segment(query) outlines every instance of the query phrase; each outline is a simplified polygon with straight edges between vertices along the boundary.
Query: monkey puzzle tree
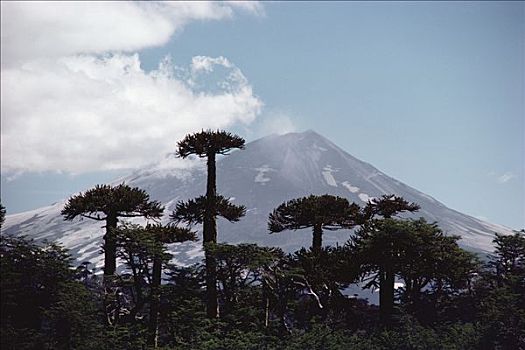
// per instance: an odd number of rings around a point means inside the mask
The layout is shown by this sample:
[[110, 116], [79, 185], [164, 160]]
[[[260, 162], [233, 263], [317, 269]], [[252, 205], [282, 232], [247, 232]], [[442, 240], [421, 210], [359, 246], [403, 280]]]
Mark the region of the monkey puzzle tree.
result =
[[316, 252], [320, 252], [322, 247], [322, 241], [323, 229], [330, 230], [336, 230], [344, 228], [351, 228], [354, 224], [354, 220], [360, 209], [355, 203], [349, 204], [348, 200], [343, 198], [330, 195], [323, 195], [321, 196], [311, 195], [309, 196], [291, 200], [280, 205], [269, 215], [268, 230], [272, 233], [281, 232], [285, 230], [294, 230], [313, 227], [312, 251]]
[[393, 308], [393, 301], [394, 287], [386, 283], [385, 270], [403, 280], [402, 299], [406, 304], [407, 310], [414, 311], [420, 307], [423, 295], [433, 294], [437, 297], [456, 292], [467, 287], [470, 280], [477, 268], [477, 262], [474, 255], [463, 250], [457, 245], [458, 236], [445, 236], [436, 224], [427, 223], [423, 218], [416, 220], [407, 220], [388, 218], [377, 221], [363, 229], [359, 230], [349, 243], [351, 257], [357, 260], [360, 265], [360, 272], [362, 277], [369, 280], [365, 288], [373, 287], [383, 289], [380, 299], [380, 315], [383, 321], [388, 322]]
[[382, 220], [388, 220], [399, 213], [406, 212], [413, 212], [419, 209], [419, 205], [407, 201], [401, 197], [393, 195], [385, 195], [380, 198], [374, 198], [362, 209], [358, 219], [361, 229], [356, 237], [382, 236], [381, 241], [384, 246], [380, 248], [376, 246], [381, 257], [381, 264], [378, 264], [378, 270], [377, 279], [379, 280], [380, 306], [380, 314], [383, 321], [388, 322], [393, 311], [394, 301], [394, 285], [395, 281], [394, 260], [394, 248], [396, 241], [396, 231], [395, 226], [382, 224]]
[[224, 131], [204, 130], [198, 133], [188, 135], [178, 143], [177, 155], [182, 158], [192, 155], [207, 159], [207, 180], [206, 195], [189, 201], [185, 203], [181, 202], [177, 204], [177, 208], [171, 216], [177, 222], [183, 221], [189, 224], [198, 223], [203, 223], [203, 243], [205, 248], [207, 301], [207, 315], [211, 318], [218, 318], [218, 310], [216, 276], [216, 263], [213, 255], [208, 252], [206, 246], [217, 242], [216, 216], [222, 216], [230, 221], [238, 221], [245, 213], [245, 208], [241, 206], [235, 206], [223, 197], [217, 195], [216, 186], [216, 155], [226, 155], [234, 148], [243, 149], [245, 142], [243, 138]]
[[116, 266], [116, 243], [115, 230], [118, 224], [119, 218], [130, 217], [161, 218], [164, 209], [158, 201], [150, 201], [149, 196], [145, 191], [136, 187], [132, 187], [122, 184], [116, 186], [106, 185], [97, 185], [96, 187], [78, 195], [73, 196], [69, 199], [61, 213], [65, 220], [72, 220], [77, 217], [83, 218], [87, 218], [100, 221], [105, 221], [106, 232], [104, 236], [104, 243], [103, 247], [105, 256], [104, 265], [104, 276], [110, 276], [115, 274]]
[[365, 225], [373, 219], [378, 217], [389, 218], [403, 212], [413, 212], [419, 210], [420, 206], [417, 204], [408, 202], [403, 197], [392, 195], [384, 195], [379, 198], [374, 198], [368, 202], [366, 206], [362, 209], [359, 221], [360, 224]]

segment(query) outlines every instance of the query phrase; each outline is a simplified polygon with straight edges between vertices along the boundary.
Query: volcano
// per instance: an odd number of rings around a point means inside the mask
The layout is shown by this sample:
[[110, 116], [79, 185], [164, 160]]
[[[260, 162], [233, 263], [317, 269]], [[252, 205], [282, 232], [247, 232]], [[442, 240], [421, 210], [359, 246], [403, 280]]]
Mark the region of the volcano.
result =
[[[331, 194], [346, 198], [351, 201], [364, 206], [370, 199], [386, 194], [395, 194], [420, 205], [421, 209], [410, 216], [426, 218], [430, 222], [437, 222], [446, 235], [457, 235], [461, 237], [459, 244], [470, 251], [485, 253], [492, 251], [492, 241], [495, 232], [505, 234], [513, 233], [509, 228], [485, 222], [449, 208], [435, 199], [383, 173], [373, 166], [354, 157], [314, 131], [267, 136], [246, 144], [245, 150], [237, 150], [217, 161], [217, 191], [233, 203], [245, 205], [247, 209], [246, 216], [237, 224], [218, 219], [219, 241], [231, 243], [255, 243], [268, 246], [278, 246], [290, 252], [302, 247], [309, 247], [311, 240], [310, 229], [270, 234], [267, 229], [268, 215], [275, 207], [287, 200], [312, 194]], [[37, 240], [55, 241], [64, 245], [79, 262], [90, 261], [100, 267], [102, 263], [100, 251], [103, 232], [100, 222], [88, 220], [65, 222], [60, 214], [66, 199], [49, 206], [26, 212], [7, 216], [2, 233], [28, 236]], [[115, 180], [112, 184], [123, 183], [147, 190], [152, 199], [162, 202], [166, 207], [163, 222], [169, 222], [168, 217], [178, 201], [196, 197], [205, 193], [206, 184], [206, 170], [203, 161], [194, 160], [189, 167], [171, 166], [179, 163], [174, 160], [173, 155], [159, 163], [134, 171], [127, 176]], [[201, 242], [177, 244], [170, 246], [177, 262], [185, 264], [196, 262], [202, 258]], [[344, 243], [352, 232], [346, 230], [324, 233], [323, 241], [326, 246]], [[142, 219], [133, 219], [132, 222], [140, 223]]]

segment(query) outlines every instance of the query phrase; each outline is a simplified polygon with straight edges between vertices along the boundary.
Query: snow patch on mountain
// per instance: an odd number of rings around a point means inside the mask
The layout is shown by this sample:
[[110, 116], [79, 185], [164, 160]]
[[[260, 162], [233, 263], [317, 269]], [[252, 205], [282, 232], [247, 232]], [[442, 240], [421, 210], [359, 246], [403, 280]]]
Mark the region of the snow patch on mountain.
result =
[[357, 193], [359, 191], [359, 187], [353, 186], [348, 181], [344, 181], [343, 183], [342, 181], [342, 185], [346, 188], [352, 193]]
[[265, 175], [268, 175], [266, 174], [272, 171], [274, 171], [276, 170], [271, 168], [266, 164], [258, 168], [253, 169], [259, 172], [257, 174], [255, 177], [254, 181], [257, 183], [265, 184], [265, 183], [270, 181], [271, 179]]
[[337, 171], [333, 169], [332, 168], [330, 165], [328, 165], [323, 168], [322, 174], [326, 182], [329, 186], [337, 187], [337, 183], [335, 179], [331, 173]]
[[314, 143], [312, 147], [317, 150], [324, 152], [328, 151], [328, 149], [320, 146], [315, 143]]
[[358, 197], [359, 197], [360, 200], [366, 203], [368, 203], [368, 202], [371, 198], [368, 194], [364, 193], [359, 193]]

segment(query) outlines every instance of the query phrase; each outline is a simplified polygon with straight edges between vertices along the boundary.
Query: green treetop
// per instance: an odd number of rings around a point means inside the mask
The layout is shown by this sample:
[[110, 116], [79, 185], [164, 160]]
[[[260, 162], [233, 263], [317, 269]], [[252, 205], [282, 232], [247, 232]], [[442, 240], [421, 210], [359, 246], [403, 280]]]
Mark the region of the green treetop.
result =
[[121, 184], [116, 186], [106, 185], [99, 185], [83, 193], [73, 196], [69, 199], [61, 213], [65, 220], [72, 220], [77, 217], [91, 219], [106, 222], [106, 230], [104, 248], [105, 257], [104, 266], [104, 276], [114, 275], [116, 268], [116, 239], [113, 231], [116, 229], [119, 218], [130, 217], [161, 218], [164, 209], [158, 201], [150, 201], [149, 196], [145, 191], [136, 187], [131, 187], [125, 184]]
[[359, 211], [359, 207], [355, 203], [350, 204], [346, 199], [330, 195], [325, 195], [319, 196], [311, 195], [309, 196], [291, 200], [280, 205], [269, 215], [268, 228], [271, 233], [281, 232], [285, 230], [295, 230], [312, 227], [313, 233], [312, 250], [317, 252], [321, 250], [323, 230], [336, 230], [344, 228], [351, 228], [354, 224], [354, 219]]
[[207, 251], [206, 246], [217, 242], [217, 234], [216, 219], [217, 215], [223, 216], [231, 221], [238, 221], [245, 213], [244, 207], [232, 205], [222, 197], [217, 195], [216, 186], [216, 155], [226, 155], [233, 149], [243, 149], [245, 142], [243, 138], [221, 130], [214, 131], [208, 130], [188, 135], [178, 143], [177, 155], [182, 158], [192, 155], [207, 159], [207, 183], [205, 196], [186, 203], [178, 203], [176, 212], [171, 216], [177, 221], [184, 221], [188, 223], [203, 223], [203, 243], [205, 247], [207, 302], [207, 315], [211, 318], [218, 317], [216, 266], [215, 258]]

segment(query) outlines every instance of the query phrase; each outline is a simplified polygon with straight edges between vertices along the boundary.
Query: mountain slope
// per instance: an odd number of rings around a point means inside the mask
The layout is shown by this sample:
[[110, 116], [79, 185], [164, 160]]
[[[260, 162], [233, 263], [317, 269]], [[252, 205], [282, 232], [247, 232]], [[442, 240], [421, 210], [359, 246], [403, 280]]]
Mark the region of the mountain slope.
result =
[[[262, 138], [247, 144], [245, 150], [237, 150], [217, 162], [218, 193], [230, 198], [232, 202], [245, 205], [247, 209], [246, 217], [234, 225], [219, 219], [219, 241], [232, 243], [253, 242], [263, 245], [279, 246], [289, 251], [310, 245], [311, 235], [309, 230], [268, 235], [267, 226], [268, 214], [283, 201], [311, 194], [332, 194], [348, 198], [352, 202], [363, 205], [371, 198], [387, 194], [396, 194], [421, 205], [421, 209], [415, 216], [422, 216], [431, 221], [437, 221], [445, 233], [462, 236], [460, 244], [473, 251], [490, 251], [494, 232], [511, 233], [511, 229], [481, 221], [448, 208], [433, 198], [388, 176], [369, 164], [355, 158], [315, 132], [308, 131], [301, 133], [292, 133], [280, 136], [274, 135]], [[37, 239], [57, 240], [69, 248], [77, 259], [96, 261], [100, 267], [102, 256], [99, 252], [103, 230], [101, 223], [88, 220], [68, 222], [63, 221], [60, 213], [65, 201], [36, 210], [7, 216], [3, 232], [17, 234], [24, 234]], [[184, 169], [168, 167], [164, 163], [138, 170], [114, 183], [122, 182], [145, 189], [153, 199], [158, 200], [166, 205], [166, 217], [174, 209], [177, 201], [202, 195], [205, 191], [206, 175], [202, 161], [199, 165]], [[176, 260], [187, 263], [201, 259], [200, 243], [188, 243], [171, 246], [176, 253]], [[341, 243], [347, 241], [350, 231], [326, 232], [323, 238], [325, 244]]]

